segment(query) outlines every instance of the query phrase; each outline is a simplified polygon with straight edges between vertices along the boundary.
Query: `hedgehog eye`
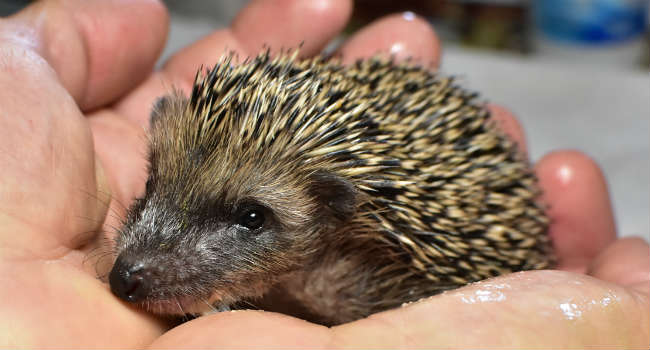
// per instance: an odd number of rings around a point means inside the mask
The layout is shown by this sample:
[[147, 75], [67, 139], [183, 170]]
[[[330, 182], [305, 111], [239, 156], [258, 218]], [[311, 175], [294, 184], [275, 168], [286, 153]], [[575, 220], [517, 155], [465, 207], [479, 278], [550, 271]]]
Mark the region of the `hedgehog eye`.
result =
[[151, 177], [149, 177], [146, 181], [145, 188], [148, 192], [149, 191], [151, 190], [153, 185], [153, 181]]
[[258, 229], [262, 227], [265, 221], [265, 216], [263, 208], [259, 206], [252, 206], [243, 209], [240, 213], [237, 221], [238, 225], [245, 227], [249, 230], [253, 231]]

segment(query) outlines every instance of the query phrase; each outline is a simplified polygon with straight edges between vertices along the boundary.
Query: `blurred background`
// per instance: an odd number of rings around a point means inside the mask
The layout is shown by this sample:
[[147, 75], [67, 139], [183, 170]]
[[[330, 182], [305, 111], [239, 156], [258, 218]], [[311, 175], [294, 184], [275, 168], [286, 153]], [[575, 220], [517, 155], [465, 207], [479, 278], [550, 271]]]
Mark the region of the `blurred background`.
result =
[[[389, 13], [411, 11], [430, 21], [443, 42], [442, 73], [458, 76], [469, 89], [480, 91], [485, 99], [508, 107], [519, 117], [527, 133], [531, 158], [534, 162], [551, 150], [569, 148], [581, 150], [597, 160], [602, 167], [608, 180], [620, 235], [640, 235], [650, 240], [650, 79], [650, 51], [649, 0], [356, 0], [351, 22], [339, 40], [366, 24]], [[216, 29], [227, 26], [247, 0], [165, 0], [171, 12], [171, 29], [168, 43], [160, 62], [164, 62], [172, 53]], [[0, 0], [0, 15], [11, 14], [27, 4], [28, 0]], [[222, 54], [215, 51], [215, 60]]]

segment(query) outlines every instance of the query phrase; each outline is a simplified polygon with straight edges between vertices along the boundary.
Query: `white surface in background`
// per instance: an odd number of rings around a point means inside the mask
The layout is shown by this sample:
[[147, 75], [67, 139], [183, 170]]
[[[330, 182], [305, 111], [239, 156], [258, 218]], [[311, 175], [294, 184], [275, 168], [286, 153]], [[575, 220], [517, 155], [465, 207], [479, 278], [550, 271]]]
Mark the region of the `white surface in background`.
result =
[[[625, 68], [613, 69], [610, 65], [589, 63], [589, 51], [575, 52], [571, 57], [551, 55], [547, 51], [538, 59], [528, 59], [517, 56], [501, 55], [455, 48], [444, 48], [442, 72], [462, 77], [465, 87], [481, 92], [484, 98], [508, 107], [519, 117], [527, 133], [531, 159], [536, 160], [549, 151], [570, 148], [581, 150], [597, 160], [608, 179], [619, 231], [623, 236], [640, 235], [650, 241], [650, 185], [649, 135], [650, 113], [650, 86], [647, 72]], [[170, 54], [217, 28], [224, 27], [228, 22], [199, 18], [187, 17], [172, 13], [171, 30], [168, 45], [163, 54], [163, 59], [169, 58]], [[221, 56], [222, 52], [215, 52], [215, 59]]]

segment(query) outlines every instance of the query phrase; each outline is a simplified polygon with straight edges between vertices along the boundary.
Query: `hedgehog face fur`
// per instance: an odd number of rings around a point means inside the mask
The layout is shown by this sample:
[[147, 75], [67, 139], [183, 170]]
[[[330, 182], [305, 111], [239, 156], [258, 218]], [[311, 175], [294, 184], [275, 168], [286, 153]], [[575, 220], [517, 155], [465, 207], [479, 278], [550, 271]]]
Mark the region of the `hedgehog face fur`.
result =
[[[109, 279], [114, 294], [160, 313], [200, 313], [244, 303], [251, 305], [270, 292], [278, 292], [300, 306], [295, 315], [325, 324], [339, 324], [474, 281], [509, 272], [552, 266], [552, 256], [546, 231], [547, 219], [535, 200], [538, 194], [535, 178], [525, 160], [518, 155], [515, 145], [490, 125], [488, 111], [469, 93], [455, 85], [451, 78], [438, 76], [410, 64], [397, 65], [381, 57], [360, 61], [349, 67], [321, 58], [299, 61], [287, 53], [271, 59], [268, 52], [235, 67], [227, 58], [206, 74], [199, 74], [189, 100], [176, 94], [159, 100], [152, 116], [149, 176], [144, 197], [135, 202], [115, 243], [119, 254]], [[265, 309], [274, 310], [273, 304], [260, 302]]]

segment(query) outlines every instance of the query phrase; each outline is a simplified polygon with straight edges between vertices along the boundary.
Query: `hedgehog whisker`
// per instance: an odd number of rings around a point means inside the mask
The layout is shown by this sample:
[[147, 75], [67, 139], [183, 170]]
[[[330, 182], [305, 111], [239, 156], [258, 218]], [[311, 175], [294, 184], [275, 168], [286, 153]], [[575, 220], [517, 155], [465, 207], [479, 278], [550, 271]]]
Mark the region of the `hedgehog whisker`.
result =
[[201, 301], [207, 305], [212, 313], [216, 313], [220, 311], [211, 304], [204, 298], [200, 298]]
[[[78, 189], [82, 192], [91, 198], [96, 200], [107, 208], [109, 213], [111, 212], [118, 218], [124, 215], [128, 210], [120, 201], [113, 197], [110, 197], [110, 193], [98, 189], [97, 192], [102, 194], [111, 199], [106, 200], [94, 194], [82, 189]], [[110, 206], [111, 201], [115, 201], [118, 204], [124, 209], [124, 213], [118, 213], [115, 209]]]

